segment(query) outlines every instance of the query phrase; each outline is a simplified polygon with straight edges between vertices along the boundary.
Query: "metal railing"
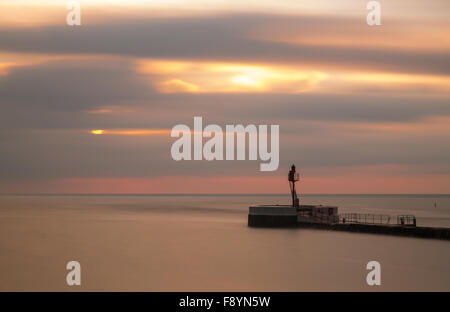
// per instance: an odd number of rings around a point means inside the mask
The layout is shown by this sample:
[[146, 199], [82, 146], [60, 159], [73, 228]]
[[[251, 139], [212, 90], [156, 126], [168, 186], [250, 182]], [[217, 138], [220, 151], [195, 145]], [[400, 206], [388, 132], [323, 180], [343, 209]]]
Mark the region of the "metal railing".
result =
[[[308, 209], [307, 209], [297, 211], [297, 215], [304, 216], [309, 218], [314, 221], [322, 223], [332, 224], [336, 223], [345, 224], [359, 224], [388, 225], [390, 224], [391, 216], [382, 214], [372, 214], [350, 213], [344, 213], [337, 215], [334, 214], [332, 215], [324, 213], [314, 212]], [[397, 225], [402, 226], [416, 226], [416, 217], [413, 215], [397, 215]]]
[[405, 226], [406, 225], [412, 226], [416, 226], [416, 219], [414, 215], [398, 215], [397, 218], [397, 225]]
[[392, 218], [388, 215], [376, 214], [370, 214], [350, 213], [342, 213], [344, 214], [339, 214], [339, 223], [348, 224], [348, 223], [367, 224], [389, 224], [390, 222], [390, 218]]

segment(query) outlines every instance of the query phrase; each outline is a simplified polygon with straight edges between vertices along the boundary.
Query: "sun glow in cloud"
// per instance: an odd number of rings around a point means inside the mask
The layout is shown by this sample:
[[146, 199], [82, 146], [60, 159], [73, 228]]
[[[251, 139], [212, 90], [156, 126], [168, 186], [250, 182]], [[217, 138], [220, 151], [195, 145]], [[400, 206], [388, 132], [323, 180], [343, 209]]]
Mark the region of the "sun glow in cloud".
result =
[[244, 75], [239, 75], [232, 78], [232, 82], [235, 84], [240, 85], [252, 86], [253, 87], [258, 86], [258, 82], [255, 81], [255, 80], [248, 76]]
[[322, 72], [277, 66], [210, 62], [184, 61], [149, 60], [142, 60], [137, 63], [137, 71], [144, 74], [150, 74], [157, 77], [156, 85], [159, 90], [164, 93], [176, 93], [180, 92], [195, 93], [220, 93], [277, 92], [296, 93], [309, 91], [314, 89], [317, 84], [328, 77], [327, 73]]
[[151, 81], [161, 93], [287, 93], [318, 92], [326, 93], [335, 92], [351, 92], [370, 88], [392, 90], [397, 89], [401, 92], [408, 90], [414, 91], [418, 88], [448, 93], [450, 89], [450, 78], [446, 76], [373, 71], [369, 70], [363, 71], [352, 69], [333, 68], [328, 72], [304, 68], [300, 65], [288, 67], [281, 65], [263, 65], [209, 62], [153, 60], [138, 60], [137, 71], [144, 74], [149, 74], [155, 79]]
[[[172, 129], [114, 129], [106, 130], [102, 129], [97, 129], [89, 131], [92, 135], [113, 135], [136, 136], [147, 136], [162, 135], [166, 135], [170, 136], [172, 132]], [[190, 131], [180, 131], [180, 132], [188, 135], [199, 134], [203, 135], [208, 132], [199, 131], [199, 132], [192, 130]], [[217, 132], [213, 131], [214, 135], [225, 135], [227, 132], [226, 131], [219, 131]], [[235, 133], [233, 132], [229, 132], [228, 133]]]
[[171, 129], [128, 129], [114, 130], [94, 129], [96, 130], [91, 130], [90, 133], [94, 135], [119, 135], [140, 136], [164, 135], [170, 135], [171, 131]]

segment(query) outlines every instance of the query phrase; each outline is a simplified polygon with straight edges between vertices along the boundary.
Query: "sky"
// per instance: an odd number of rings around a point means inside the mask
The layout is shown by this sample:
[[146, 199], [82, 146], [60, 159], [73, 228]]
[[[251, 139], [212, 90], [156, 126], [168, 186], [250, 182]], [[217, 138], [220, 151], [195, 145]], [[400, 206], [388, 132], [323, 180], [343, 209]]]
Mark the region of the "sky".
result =
[[[0, 193], [289, 193], [287, 174], [290, 164], [295, 163], [301, 176], [297, 189], [302, 193], [450, 193], [450, 1], [399, 0], [381, 1], [381, 26], [367, 26], [367, 1], [217, 0], [81, 1], [81, 26], [68, 26], [66, 1], [0, 0]], [[176, 161], [172, 159], [170, 130], [177, 124], [193, 125], [194, 116], [202, 116], [204, 124], [280, 125], [280, 164], [277, 171], [259, 172], [259, 161]]]

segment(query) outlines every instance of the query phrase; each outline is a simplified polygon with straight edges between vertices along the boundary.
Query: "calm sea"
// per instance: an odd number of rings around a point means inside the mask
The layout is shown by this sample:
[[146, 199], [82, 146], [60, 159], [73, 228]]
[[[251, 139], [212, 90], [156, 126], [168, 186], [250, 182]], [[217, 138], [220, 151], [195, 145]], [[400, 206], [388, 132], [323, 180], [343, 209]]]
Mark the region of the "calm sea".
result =
[[[74, 290], [66, 285], [66, 262], [73, 260], [80, 261], [82, 268], [82, 290], [205, 291], [312, 291], [440, 290], [450, 291], [450, 242], [424, 239], [300, 229], [256, 229], [247, 227], [248, 206], [254, 204], [289, 204], [289, 195], [88, 195], [47, 195], [31, 196], [7, 195], [0, 198], [0, 290]], [[415, 214], [419, 226], [450, 227], [450, 195], [306, 195], [301, 197], [302, 203], [338, 205], [340, 212], [374, 213], [395, 216], [401, 214]], [[374, 260], [381, 263], [382, 285], [369, 287], [366, 282], [367, 263]]]

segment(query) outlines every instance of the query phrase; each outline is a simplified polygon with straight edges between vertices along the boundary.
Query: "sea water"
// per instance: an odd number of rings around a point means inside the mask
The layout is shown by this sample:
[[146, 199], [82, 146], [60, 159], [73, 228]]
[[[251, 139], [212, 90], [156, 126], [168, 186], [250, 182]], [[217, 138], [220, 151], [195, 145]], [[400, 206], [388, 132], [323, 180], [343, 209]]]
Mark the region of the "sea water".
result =
[[[178, 195], [73, 195], [0, 196], [0, 290], [59, 290], [188, 291], [378, 291], [439, 290], [450, 291], [450, 241], [305, 229], [260, 229], [247, 227], [248, 206], [255, 204], [289, 204], [290, 197], [286, 195], [210, 195], [206, 196]], [[450, 195], [307, 195], [300, 198], [301, 203], [312, 204], [337, 205], [340, 212], [374, 213], [391, 215], [394, 223], [398, 214], [412, 214], [416, 216], [418, 226], [450, 227]], [[66, 263], [77, 260], [81, 266], [81, 286], [66, 286]], [[367, 286], [366, 279], [368, 272], [366, 266], [369, 261], [378, 261], [381, 266], [381, 286]]]

